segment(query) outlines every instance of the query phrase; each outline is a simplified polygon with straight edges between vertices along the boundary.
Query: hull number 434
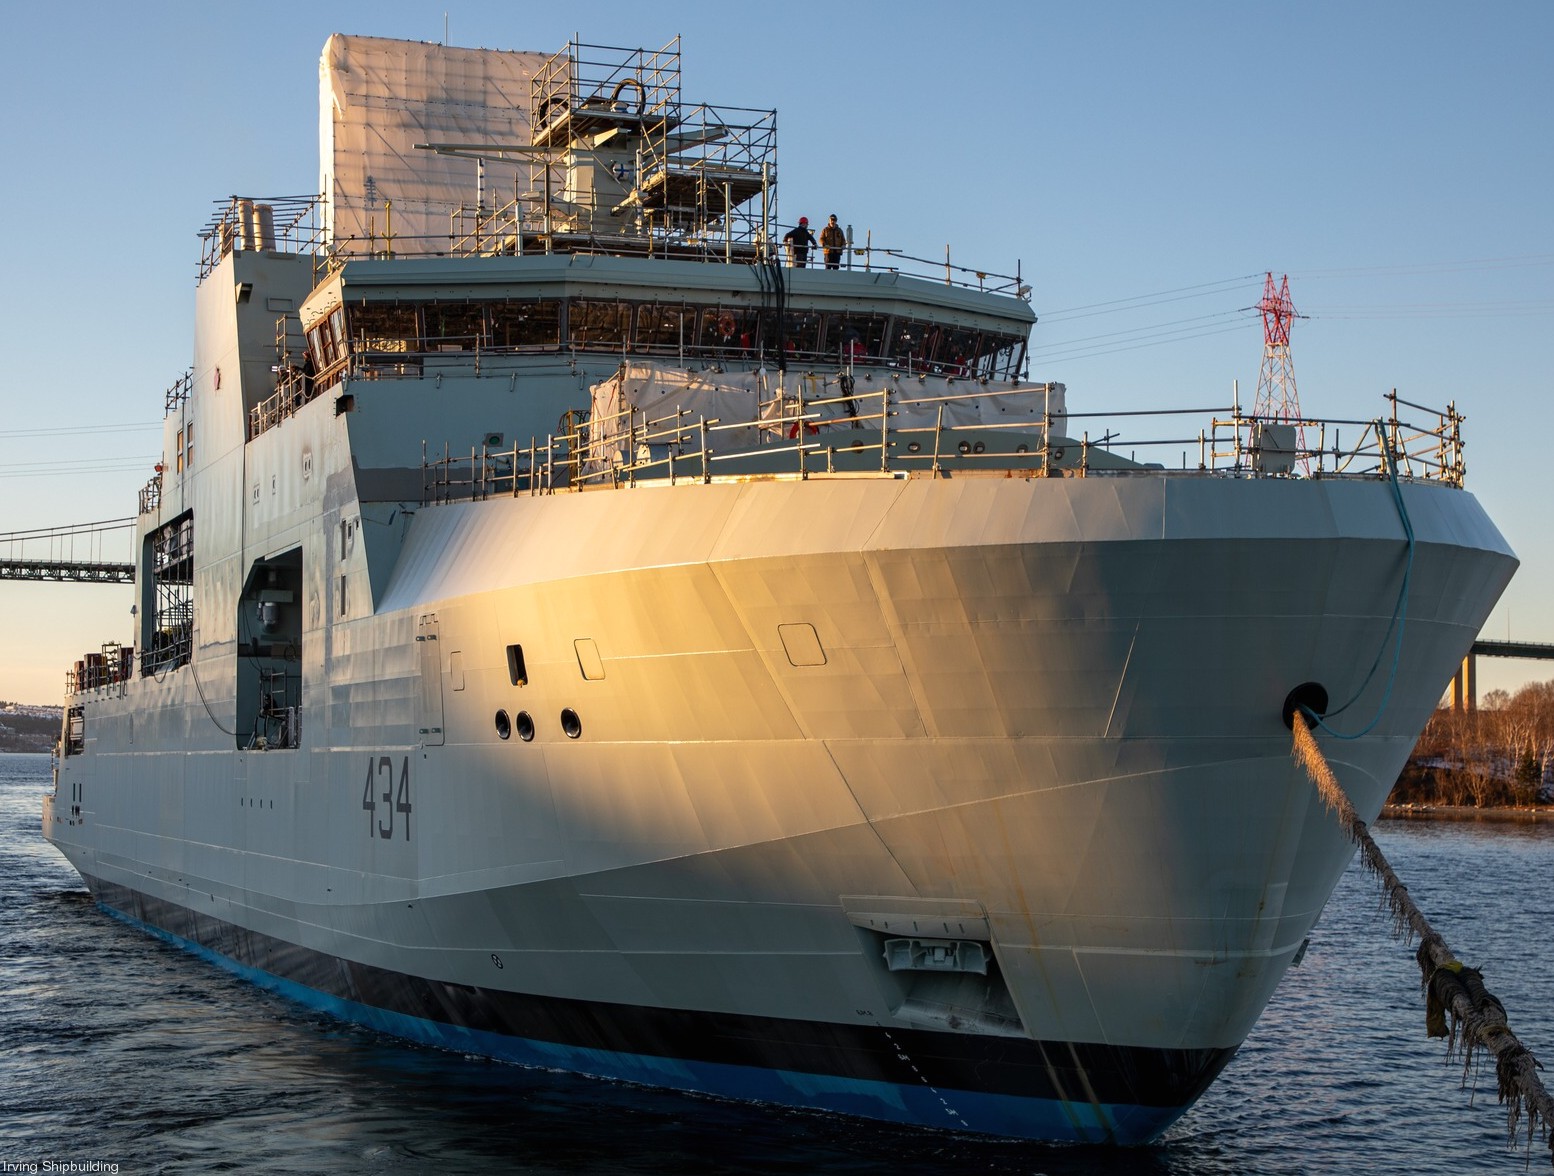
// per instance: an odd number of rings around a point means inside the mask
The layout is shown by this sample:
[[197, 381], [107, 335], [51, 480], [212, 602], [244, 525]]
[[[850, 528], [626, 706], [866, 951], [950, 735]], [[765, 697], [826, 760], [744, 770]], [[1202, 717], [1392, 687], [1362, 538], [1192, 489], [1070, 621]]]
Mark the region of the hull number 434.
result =
[[410, 761], [407, 755], [403, 759], [396, 778], [395, 766], [390, 756], [382, 756], [368, 761], [361, 807], [369, 813], [369, 834], [388, 841], [395, 836], [396, 814], [403, 815], [400, 824], [405, 841], [410, 839], [410, 818], [412, 811], [410, 791]]

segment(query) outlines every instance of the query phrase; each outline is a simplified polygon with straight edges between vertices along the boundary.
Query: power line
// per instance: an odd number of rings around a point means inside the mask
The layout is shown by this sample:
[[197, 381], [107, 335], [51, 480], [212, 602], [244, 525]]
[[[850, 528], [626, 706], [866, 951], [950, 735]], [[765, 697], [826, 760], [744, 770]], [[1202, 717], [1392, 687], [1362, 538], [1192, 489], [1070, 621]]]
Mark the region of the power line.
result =
[[1225, 293], [1247, 282], [1262, 277], [1257, 273], [1212, 282], [1075, 307], [1042, 312], [1038, 317], [1041, 322], [1049, 323], [1137, 309], [1160, 304]]
[[1307, 318], [1342, 319], [1474, 318], [1535, 317], [1554, 313], [1554, 301], [1514, 301], [1510, 302], [1389, 304], [1382, 306], [1334, 306], [1309, 312]]
[[1554, 254], [1529, 254], [1506, 257], [1469, 259], [1387, 266], [1332, 268], [1296, 272], [1295, 276], [1302, 280], [1335, 277], [1362, 276], [1406, 276], [1491, 270], [1526, 268], [1554, 265]]
[[1149, 341], [1118, 346], [1087, 349], [1052, 355], [1032, 353], [1032, 362], [1047, 364], [1093, 358], [1172, 343], [1183, 342], [1225, 333], [1246, 331], [1245, 325], [1239, 322], [1211, 329], [1185, 333], [1168, 333], [1169, 337], [1164, 337]]
[[84, 461], [77, 460], [18, 465], [8, 465], [0, 469], [0, 478], [28, 478], [72, 475], [78, 477], [148, 471], [155, 460], [153, 456], [134, 459], [117, 459], [110, 461]]
[[75, 435], [157, 429], [162, 427], [160, 423], [135, 422], [115, 425], [97, 425], [70, 427], [27, 429], [10, 429], [0, 430], [0, 438], [25, 438], [66, 435]]
[[1032, 352], [1051, 348], [1060, 349], [1091, 341], [1133, 335], [1164, 328], [1222, 318], [1229, 315], [1241, 316], [1249, 313], [1244, 309], [1214, 312], [1204, 315], [1095, 335], [1062, 340], [1048, 344], [1043, 344], [1032, 348]]

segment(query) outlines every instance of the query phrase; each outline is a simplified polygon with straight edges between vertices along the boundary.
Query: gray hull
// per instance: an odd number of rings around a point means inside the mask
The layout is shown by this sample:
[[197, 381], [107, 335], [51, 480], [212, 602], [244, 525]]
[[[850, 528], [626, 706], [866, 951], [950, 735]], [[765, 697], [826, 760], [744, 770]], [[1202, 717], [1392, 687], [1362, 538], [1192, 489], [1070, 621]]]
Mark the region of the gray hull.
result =
[[[758, 482], [502, 499], [420, 511], [375, 615], [334, 628], [300, 750], [234, 751], [220, 728], [235, 705], [194, 680], [221, 681], [219, 650], [163, 682], [144, 679], [93, 697], [85, 755], [64, 761], [57, 796], [80, 795], [79, 816], [50, 805], [45, 830], [111, 905], [339, 1012], [418, 1039], [642, 1081], [992, 1132], [1127, 1141], [1152, 1137], [1182, 1111], [1242, 1041], [1324, 905], [1351, 849], [1291, 757], [1280, 709], [1293, 686], [1318, 681], [1336, 702], [1358, 695], [1335, 729], [1381, 717], [1366, 737], [1328, 749], [1362, 817], [1372, 818], [1515, 561], [1468, 494], [1437, 486], [1403, 488], [1416, 540], [1397, 675], [1387, 663], [1406, 552], [1390, 487], [1378, 481], [1240, 481], [1158, 474], [1108, 478]], [[499, 735], [497, 712], [532, 719], [534, 739]], [[521, 646], [526, 682], [515, 686], [507, 649]]]

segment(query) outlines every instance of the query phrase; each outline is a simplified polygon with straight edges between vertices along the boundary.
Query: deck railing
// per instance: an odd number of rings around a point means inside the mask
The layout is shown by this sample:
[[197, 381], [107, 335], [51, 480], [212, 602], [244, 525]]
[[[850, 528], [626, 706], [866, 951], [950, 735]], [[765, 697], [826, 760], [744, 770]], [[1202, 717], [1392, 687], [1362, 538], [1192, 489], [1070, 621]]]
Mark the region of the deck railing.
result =
[[[726, 234], [720, 224], [702, 232], [663, 230], [650, 220], [646, 231], [609, 234], [585, 229], [552, 228], [547, 232], [543, 213], [529, 200], [519, 198], [485, 210], [476, 205], [460, 205], [450, 210], [448, 234], [435, 236], [381, 235], [336, 238], [326, 248], [328, 271], [335, 272], [352, 260], [559, 254], [638, 257], [744, 265], [769, 261], [794, 269], [781, 241], [782, 234], [789, 226], [774, 222], [768, 239], [763, 237], [758, 224], [742, 226], [737, 234]], [[953, 260], [948, 247], [942, 259], [920, 257], [903, 249], [873, 244], [871, 231], [858, 231], [843, 251], [842, 270], [898, 274], [963, 289], [1002, 294], [1029, 300], [1032, 291], [1018, 259], [1011, 274]], [[823, 249], [810, 248], [805, 269], [824, 270]], [[385, 202], [383, 222], [391, 225], [392, 207]]]
[[208, 276], [227, 255], [237, 251], [274, 251], [293, 254], [318, 254], [323, 251], [325, 236], [321, 215], [321, 196], [310, 195], [256, 198], [233, 196], [221, 202], [200, 234], [202, 249], [197, 277], [201, 280]]
[[[505, 449], [483, 446], [464, 452], [422, 450], [423, 504], [649, 484], [837, 476], [1072, 477], [1156, 475], [1170, 473], [1241, 477], [1312, 478], [1400, 478], [1462, 487], [1465, 475], [1460, 415], [1452, 403], [1442, 410], [1425, 408], [1388, 393], [1389, 414], [1369, 420], [1309, 419], [1282, 421], [1247, 415], [1235, 407], [1221, 417], [1215, 408], [1064, 415], [1062, 428], [1070, 432], [1090, 418], [1113, 423], [1132, 418], [1211, 418], [1207, 429], [1148, 439], [1125, 438], [1109, 428], [1095, 438], [1083, 427], [1076, 436], [1058, 435], [1052, 414], [1036, 420], [954, 425], [944, 423], [953, 396], [909, 401], [888, 388], [832, 397], [787, 400], [761, 420], [728, 422], [680, 410], [656, 418], [631, 408]], [[933, 424], [899, 424], [908, 407], [917, 421], [931, 408]], [[1180, 470], [1150, 458], [1181, 454]], [[1400, 407], [1424, 414], [1424, 423], [1399, 416]], [[967, 395], [993, 399], [1000, 390], [983, 388]], [[1291, 439], [1302, 436], [1315, 439], [1309, 447]]]
[[251, 440], [278, 424], [315, 398], [327, 386], [325, 382], [315, 380], [300, 367], [287, 367], [278, 372], [276, 392], [249, 410], [248, 439]]

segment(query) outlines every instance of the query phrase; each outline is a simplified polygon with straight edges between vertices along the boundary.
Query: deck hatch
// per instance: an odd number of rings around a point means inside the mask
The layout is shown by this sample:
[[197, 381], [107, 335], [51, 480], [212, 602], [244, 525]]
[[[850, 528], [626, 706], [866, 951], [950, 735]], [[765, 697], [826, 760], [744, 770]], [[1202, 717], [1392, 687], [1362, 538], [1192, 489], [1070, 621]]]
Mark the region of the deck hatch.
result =
[[808, 623], [792, 623], [778, 625], [778, 633], [790, 664], [797, 668], [826, 665], [826, 656], [814, 626]]
[[418, 733], [426, 746], [440, 746], [444, 745], [442, 675], [438, 618], [436, 614], [425, 614], [419, 617], [416, 638], [419, 656], [420, 674], [418, 697], [419, 713]]
[[574, 641], [574, 647], [582, 676], [585, 680], [592, 681], [603, 680], [606, 675], [599, 652], [592, 638], [579, 638]]

